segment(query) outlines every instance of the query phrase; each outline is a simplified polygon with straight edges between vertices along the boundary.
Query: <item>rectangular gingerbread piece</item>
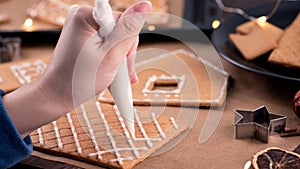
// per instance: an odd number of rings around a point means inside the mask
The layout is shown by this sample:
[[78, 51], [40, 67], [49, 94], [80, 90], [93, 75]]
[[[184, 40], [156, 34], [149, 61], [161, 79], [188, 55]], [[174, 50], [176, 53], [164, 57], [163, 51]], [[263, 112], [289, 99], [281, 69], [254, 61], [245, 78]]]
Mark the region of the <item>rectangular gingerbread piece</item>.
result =
[[26, 59], [11, 62], [0, 64], [0, 88], [6, 92], [9, 92], [14, 90], [29, 82], [36, 80], [41, 77], [44, 72], [45, 69], [48, 62], [49, 58], [48, 56], [43, 56], [41, 57], [34, 57]]
[[[139, 83], [132, 85], [132, 92], [134, 105], [141, 106], [159, 105], [176, 106], [178, 107], [183, 106], [194, 106], [196, 107], [201, 106], [205, 107], [214, 106], [222, 106], [225, 101], [227, 93], [228, 81], [229, 76], [228, 73], [213, 65], [192, 53], [182, 49], [164, 53], [145, 60], [136, 64], [137, 68], [136, 68], [139, 80]], [[106, 90], [99, 96], [99, 100], [102, 102], [113, 104], [113, 100], [108, 90]]]
[[[174, 138], [187, 129], [187, 126], [177, 121], [173, 117], [169, 117], [162, 115], [159, 116], [153, 112], [146, 112], [139, 110], [135, 113], [135, 138], [131, 137], [127, 129], [122, 116], [114, 105], [100, 103], [92, 100], [84, 104], [74, 111], [55, 121], [36, 130], [31, 135], [35, 151], [36, 150], [51, 154], [79, 160], [93, 164], [111, 168], [124, 168], [128, 169], [133, 167]], [[165, 109], [165, 113], [170, 110]]]

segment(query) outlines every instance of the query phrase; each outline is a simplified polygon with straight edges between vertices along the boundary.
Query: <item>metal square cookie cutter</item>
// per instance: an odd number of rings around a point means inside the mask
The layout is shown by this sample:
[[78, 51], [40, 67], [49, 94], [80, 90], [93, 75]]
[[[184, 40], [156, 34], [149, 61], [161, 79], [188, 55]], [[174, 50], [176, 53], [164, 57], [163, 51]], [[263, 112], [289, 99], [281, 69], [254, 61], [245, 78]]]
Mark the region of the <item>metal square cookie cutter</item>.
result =
[[0, 35], [0, 63], [12, 61], [14, 59], [18, 58], [20, 56], [21, 44], [21, 38], [17, 37], [12, 37], [2, 38]]
[[236, 139], [250, 138], [254, 138], [261, 141], [265, 143], [268, 143], [268, 139], [269, 135], [273, 134], [280, 133], [284, 130], [286, 123], [286, 121], [287, 117], [283, 115], [270, 113], [267, 109], [266, 106], [262, 106], [254, 110], [235, 110], [235, 135]]

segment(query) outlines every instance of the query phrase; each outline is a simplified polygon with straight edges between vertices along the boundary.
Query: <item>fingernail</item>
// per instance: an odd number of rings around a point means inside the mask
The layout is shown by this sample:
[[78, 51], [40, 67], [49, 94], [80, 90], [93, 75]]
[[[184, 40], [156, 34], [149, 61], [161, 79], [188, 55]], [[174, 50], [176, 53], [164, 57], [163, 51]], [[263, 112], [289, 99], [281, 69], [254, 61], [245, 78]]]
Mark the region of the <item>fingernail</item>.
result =
[[150, 12], [150, 10], [152, 6], [151, 2], [149, 1], [142, 1], [138, 3], [137, 3], [134, 8], [134, 11], [140, 13], [146, 13]]
[[136, 73], [133, 73], [131, 76], [130, 80], [132, 84], [137, 84], [139, 80], [138, 81], [138, 77]]

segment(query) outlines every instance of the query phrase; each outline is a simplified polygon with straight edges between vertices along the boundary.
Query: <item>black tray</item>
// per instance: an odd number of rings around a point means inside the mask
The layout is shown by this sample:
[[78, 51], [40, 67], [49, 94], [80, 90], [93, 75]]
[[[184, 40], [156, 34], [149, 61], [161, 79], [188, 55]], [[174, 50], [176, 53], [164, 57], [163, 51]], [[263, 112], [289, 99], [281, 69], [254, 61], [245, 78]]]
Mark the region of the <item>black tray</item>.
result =
[[[290, 68], [279, 65], [273, 64], [267, 61], [269, 53], [262, 56], [252, 61], [246, 61], [241, 54], [235, 47], [229, 39], [228, 35], [235, 32], [235, 28], [240, 24], [247, 21], [241, 16], [237, 14], [230, 14], [224, 20], [219, 28], [212, 33], [212, 41], [220, 55], [228, 61], [233, 64], [239, 67], [250, 71], [256, 73], [272, 77], [287, 79], [295, 81], [300, 81], [300, 69], [294, 68]], [[300, 1], [286, 1], [281, 3], [278, 10], [275, 14], [269, 21], [271, 23], [277, 26], [282, 28], [286, 28], [294, 19], [300, 11]], [[261, 6], [257, 7], [254, 9], [247, 10], [247, 14], [248, 13], [255, 16], [260, 16], [265, 15], [273, 8], [274, 4], [267, 4], [269, 5]]]

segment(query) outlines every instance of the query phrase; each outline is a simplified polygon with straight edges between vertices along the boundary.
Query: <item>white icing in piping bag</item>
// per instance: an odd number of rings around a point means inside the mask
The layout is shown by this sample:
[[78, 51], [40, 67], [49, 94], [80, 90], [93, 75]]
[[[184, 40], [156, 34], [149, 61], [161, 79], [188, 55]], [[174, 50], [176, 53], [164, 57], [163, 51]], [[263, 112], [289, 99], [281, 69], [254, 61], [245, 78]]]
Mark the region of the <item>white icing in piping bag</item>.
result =
[[[118, 108], [125, 120], [126, 125], [132, 137], [135, 138], [134, 119], [134, 110], [133, 103], [131, 86], [128, 71], [126, 57], [120, 66], [118, 71], [112, 83], [109, 88], [109, 89]], [[97, 24], [101, 27], [98, 31], [99, 31], [99, 35], [103, 38], [107, 37], [111, 33], [114, 28], [116, 24], [115, 18], [114, 18], [112, 9], [108, 1], [109, 0], [95, 0], [95, 7], [93, 12], [93, 16]]]

